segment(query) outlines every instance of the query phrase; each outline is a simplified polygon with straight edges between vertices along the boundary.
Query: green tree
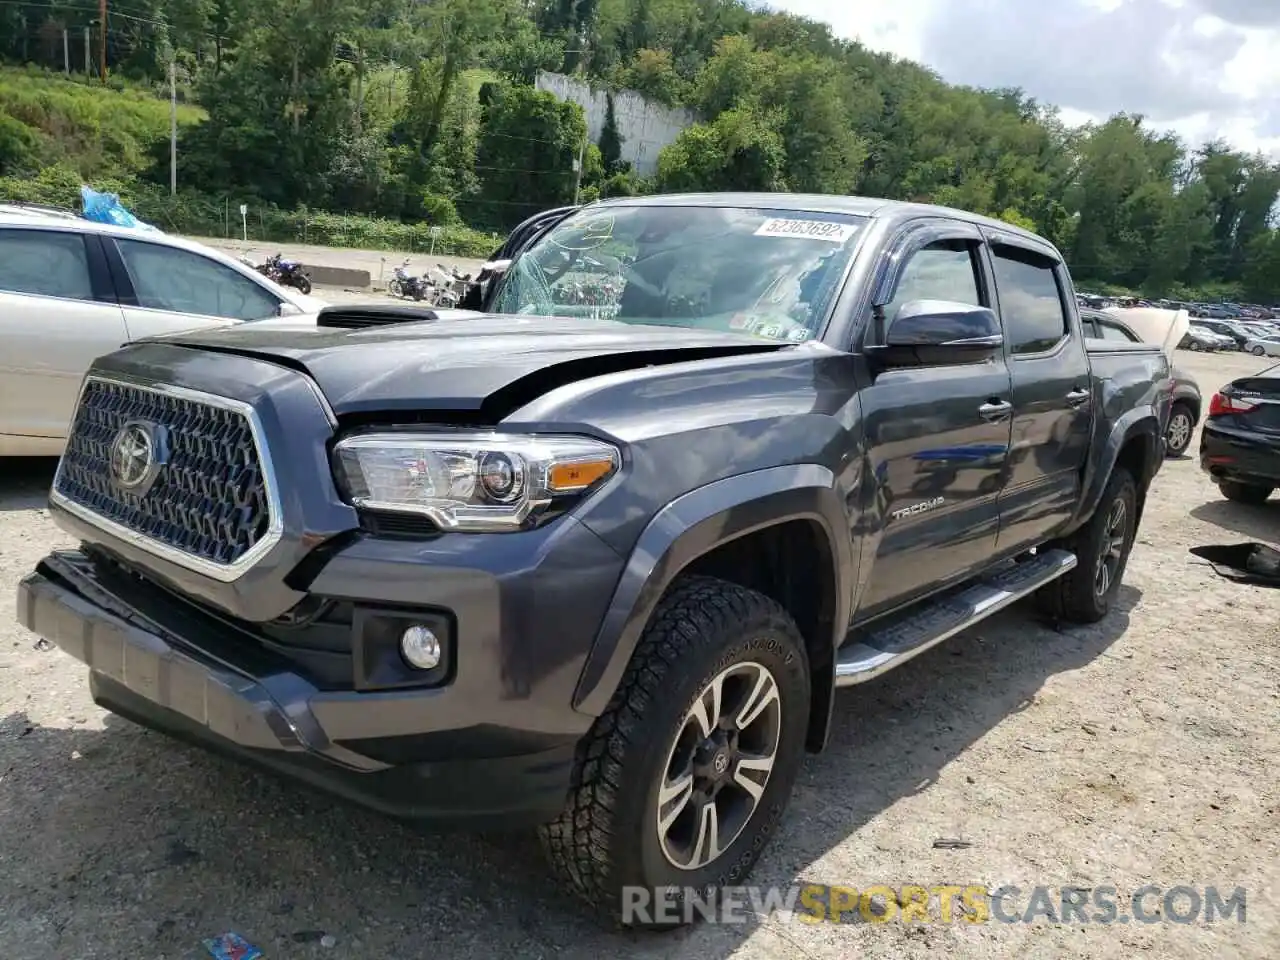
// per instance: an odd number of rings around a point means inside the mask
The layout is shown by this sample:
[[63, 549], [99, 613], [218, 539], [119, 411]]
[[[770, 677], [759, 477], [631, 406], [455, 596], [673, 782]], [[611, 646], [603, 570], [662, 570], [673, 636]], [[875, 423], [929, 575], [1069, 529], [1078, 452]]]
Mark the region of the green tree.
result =
[[665, 191], [764, 191], [786, 189], [784, 178], [786, 150], [777, 126], [779, 118], [744, 108], [726, 111], [709, 124], [697, 124], [683, 131], [674, 143], [664, 149], [659, 156], [657, 179], [658, 187]]
[[606, 100], [606, 112], [598, 144], [604, 167], [606, 173], [611, 175], [619, 171], [622, 163], [622, 139], [618, 129], [613, 94], [608, 94]]
[[558, 100], [553, 94], [520, 85], [491, 84], [479, 134], [476, 167], [484, 191], [465, 206], [475, 222], [500, 226], [514, 225], [539, 209], [572, 202], [575, 182], [573, 165], [587, 132], [583, 110], [576, 104]]

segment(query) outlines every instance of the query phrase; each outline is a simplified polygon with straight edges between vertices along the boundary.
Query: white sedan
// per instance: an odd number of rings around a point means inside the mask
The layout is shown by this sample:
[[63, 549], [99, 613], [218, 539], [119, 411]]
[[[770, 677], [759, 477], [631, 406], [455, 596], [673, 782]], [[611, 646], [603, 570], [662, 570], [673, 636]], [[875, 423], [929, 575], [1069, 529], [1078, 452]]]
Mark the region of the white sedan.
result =
[[1272, 336], [1257, 337], [1246, 341], [1242, 350], [1257, 356], [1273, 356], [1280, 357], [1280, 335], [1270, 335]]
[[82, 378], [94, 359], [136, 339], [193, 329], [280, 317], [313, 320], [325, 301], [277, 285], [246, 264], [200, 244], [160, 233], [99, 224], [74, 215], [36, 209], [0, 207], [0, 456], [60, 455]]

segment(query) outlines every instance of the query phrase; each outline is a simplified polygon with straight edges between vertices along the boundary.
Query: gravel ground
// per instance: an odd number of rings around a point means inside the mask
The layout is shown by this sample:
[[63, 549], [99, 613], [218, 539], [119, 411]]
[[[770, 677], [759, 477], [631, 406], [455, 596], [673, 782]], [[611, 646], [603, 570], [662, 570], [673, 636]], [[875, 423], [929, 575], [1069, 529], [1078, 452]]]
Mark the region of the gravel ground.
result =
[[[1280, 496], [1258, 509], [1225, 502], [1191, 459], [1168, 462], [1156, 481], [1117, 610], [1097, 627], [1052, 632], [1015, 609], [966, 633], [872, 685], [841, 695], [829, 752], [807, 761], [783, 828], [754, 872], [756, 883], [1047, 885], [1247, 887], [1248, 923], [1125, 925], [809, 924], [772, 915], [737, 925], [707, 925], [660, 937], [603, 930], [548, 884], [532, 839], [419, 833], [211, 756], [106, 714], [88, 699], [84, 668], [55, 650], [43, 650], [13, 619], [14, 585], [50, 547], [71, 545], [42, 509], [52, 464], [8, 462], [0, 470], [0, 927], [0, 950], [7, 959], [201, 957], [201, 939], [236, 929], [273, 958], [523, 957], [882, 958], [1271, 958], [1280, 957], [1280, 798], [1276, 795], [1280, 760], [1280, 594], [1220, 579], [1186, 552], [1193, 545], [1258, 539], [1280, 544]], [[1208, 394], [1222, 382], [1265, 365], [1246, 356], [1179, 356]], [[936, 850], [936, 838], [961, 838], [969, 847]]]

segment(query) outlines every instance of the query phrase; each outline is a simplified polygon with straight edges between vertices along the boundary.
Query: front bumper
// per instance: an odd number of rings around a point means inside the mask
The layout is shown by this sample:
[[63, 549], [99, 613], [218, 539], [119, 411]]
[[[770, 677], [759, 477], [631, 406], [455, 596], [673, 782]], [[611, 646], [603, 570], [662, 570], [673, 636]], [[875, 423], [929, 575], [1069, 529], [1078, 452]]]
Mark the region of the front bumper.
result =
[[[359, 690], [320, 679], [275, 647], [254, 643], [212, 611], [76, 550], [51, 554], [18, 586], [18, 621], [91, 668], [91, 693], [98, 704], [144, 725], [252, 763], [394, 816], [479, 828], [545, 822], [558, 814], [568, 790], [575, 746], [593, 719], [571, 709], [572, 688], [588, 644], [561, 664], [554, 646], [538, 659], [539, 627], [529, 623], [522, 655], [507, 640], [536, 609], [508, 590], [486, 597], [483, 589], [494, 584], [478, 574], [471, 585], [453, 581], [459, 614], [458, 653], [452, 678], [436, 687]], [[386, 575], [394, 571], [391, 555], [407, 560], [417, 544], [374, 544]], [[341, 555], [330, 561], [321, 578], [342, 578], [342, 569], [374, 562], [357, 551], [355, 559]], [[485, 615], [491, 630], [483, 629], [470, 605], [479, 598], [497, 605]], [[561, 626], [561, 643], [577, 633], [553, 622], [549, 627]], [[419, 583], [426, 571], [418, 557]]]
[[1206, 419], [1201, 432], [1200, 465], [1215, 480], [1228, 480], [1267, 486], [1280, 486], [1280, 437], [1269, 436], [1255, 431], [1243, 430], [1218, 423], [1213, 419]]

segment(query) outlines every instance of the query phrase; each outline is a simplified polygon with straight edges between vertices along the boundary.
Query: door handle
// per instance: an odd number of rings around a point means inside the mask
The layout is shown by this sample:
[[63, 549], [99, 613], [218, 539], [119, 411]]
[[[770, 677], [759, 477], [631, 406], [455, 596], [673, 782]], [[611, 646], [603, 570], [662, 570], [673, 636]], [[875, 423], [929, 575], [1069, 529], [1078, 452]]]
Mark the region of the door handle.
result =
[[989, 422], [999, 422], [1010, 417], [1014, 406], [1006, 401], [989, 401], [979, 406], [979, 414], [981, 418]]
[[1090, 391], [1085, 389], [1075, 389], [1066, 394], [1066, 400], [1069, 405], [1075, 407], [1083, 404], [1090, 400], [1092, 395]]

